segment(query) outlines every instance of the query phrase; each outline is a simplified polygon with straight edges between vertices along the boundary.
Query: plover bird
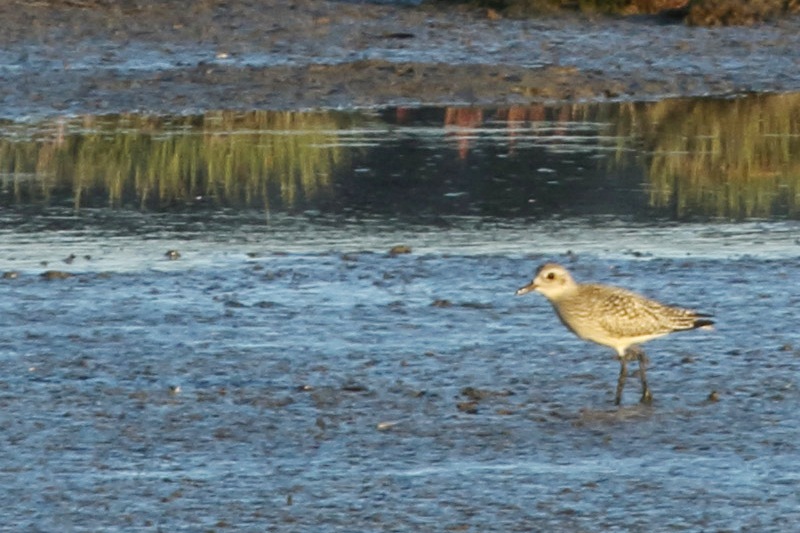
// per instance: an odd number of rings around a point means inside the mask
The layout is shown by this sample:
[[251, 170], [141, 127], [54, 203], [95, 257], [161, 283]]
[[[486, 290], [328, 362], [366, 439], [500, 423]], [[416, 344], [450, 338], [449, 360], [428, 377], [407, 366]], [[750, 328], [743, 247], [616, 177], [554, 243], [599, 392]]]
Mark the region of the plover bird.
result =
[[646, 368], [648, 360], [644, 352], [638, 345], [645, 342], [677, 331], [703, 328], [710, 329], [714, 323], [708, 315], [677, 307], [668, 306], [622, 288], [598, 284], [581, 284], [574, 281], [567, 269], [557, 264], [550, 263], [540, 266], [531, 283], [515, 291], [518, 296], [534, 291], [540, 292], [549, 300], [562, 323], [571, 331], [580, 338], [613, 348], [616, 352], [621, 365], [614, 404], [620, 404], [627, 373], [627, 362], [636, 359], [639, 363], [639, 371], [642, 387], [641, 403], [651, 403], [652, 396], [646, 380]]

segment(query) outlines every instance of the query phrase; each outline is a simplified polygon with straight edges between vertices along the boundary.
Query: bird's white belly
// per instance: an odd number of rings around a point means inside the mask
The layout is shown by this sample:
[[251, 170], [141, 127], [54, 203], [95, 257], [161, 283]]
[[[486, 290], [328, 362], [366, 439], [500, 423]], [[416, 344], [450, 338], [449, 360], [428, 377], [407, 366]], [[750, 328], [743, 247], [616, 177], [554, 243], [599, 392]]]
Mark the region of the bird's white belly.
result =
[[619, 353], [623, 353], [629, 346], [646, 342], [655, 338], [663, 336], [665, 333], [638, 335], [633, 335], [615, 334], [605, 329], [601, 324], [598, 317], [590, 316], [583, 313], [569, 313], [564, 310], [554, 306], [556, 313], [564, 325], [577, 336], [582, 339], [613, 348]]

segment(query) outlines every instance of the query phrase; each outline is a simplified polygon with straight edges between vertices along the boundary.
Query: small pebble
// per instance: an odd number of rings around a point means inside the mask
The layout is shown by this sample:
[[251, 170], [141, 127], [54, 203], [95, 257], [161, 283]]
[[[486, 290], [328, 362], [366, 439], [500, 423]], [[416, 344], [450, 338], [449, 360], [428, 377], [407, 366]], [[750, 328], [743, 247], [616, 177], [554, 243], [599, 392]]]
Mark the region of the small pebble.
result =
[[474, 401], [467, 401], [463, 402], [456, 403], [458, 410], [464, 412], [468, 414], [476, 414], [478, 411], [478, 402]]
[[165, 253], [165, 257], [169, 260], [176, 260], [180, 258], [181, 254], [176, 250], [169, 250]]
[[397, 245], [392, 247], [389, 251], [389, 255], [393, 257], [398, 255], [405, 254], [410, 254], [412, 251], [411, 247], [404, 245]]
[[5, 279], [17, 279], [19, 276], [19, 272], [15, 271], [7, 271], [3, 273], [2, 278]]
[[394, 421], [385, 421], [377, 424], [377, 430], [381, 431], [385, 431], [391, 429], [399, 423], [400, 422]]
[[57, 280], [66, 279], [73, 276], [73, 274], [67, 272], [54, 270], [47, 270], [41, 274], [41, 277], [47, 280]]
[[709, 395], [708, 397], [708, 401], [713, 402], [718, 402], [719, 400], [719, 395], [717, 391], [713, 390]]

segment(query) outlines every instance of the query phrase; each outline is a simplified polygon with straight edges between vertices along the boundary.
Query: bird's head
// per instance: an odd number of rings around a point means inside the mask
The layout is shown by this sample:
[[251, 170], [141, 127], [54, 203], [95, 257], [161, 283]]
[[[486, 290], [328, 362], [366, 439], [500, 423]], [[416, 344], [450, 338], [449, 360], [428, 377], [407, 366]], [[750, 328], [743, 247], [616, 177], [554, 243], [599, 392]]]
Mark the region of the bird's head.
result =
[[551, 300], [556, 300], [565, 293], [575, 288], [576, 284], [567, 270], [563, 266], [553, 263], [548, 263], [539, 267], [532, 281], [516, 291], [516, 295], [522, 295], [534, 291], [539, 292]]

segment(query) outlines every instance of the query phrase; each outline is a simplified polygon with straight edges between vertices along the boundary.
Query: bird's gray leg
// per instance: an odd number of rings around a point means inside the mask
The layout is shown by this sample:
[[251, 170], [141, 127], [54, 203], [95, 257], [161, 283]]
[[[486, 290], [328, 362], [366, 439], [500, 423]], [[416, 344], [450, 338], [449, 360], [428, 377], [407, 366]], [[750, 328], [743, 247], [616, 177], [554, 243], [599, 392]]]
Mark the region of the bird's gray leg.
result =
[[615, 401], [615, 405], [620, 405], [623, 391], [627, 375], [627, 366], [625, 356], [619, 358], [621, 366], [616, 391]]
[[639, 403], [648, 404], [652, 403], [652, 395], [647, 382], [646, 373], [647, 364], [650, 362], [643, 349], [638, 346], [630, 347], [630, 350], [636, 357], [639, 363], [639, 371], [642, 388], [642, 395]]

